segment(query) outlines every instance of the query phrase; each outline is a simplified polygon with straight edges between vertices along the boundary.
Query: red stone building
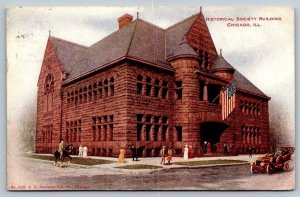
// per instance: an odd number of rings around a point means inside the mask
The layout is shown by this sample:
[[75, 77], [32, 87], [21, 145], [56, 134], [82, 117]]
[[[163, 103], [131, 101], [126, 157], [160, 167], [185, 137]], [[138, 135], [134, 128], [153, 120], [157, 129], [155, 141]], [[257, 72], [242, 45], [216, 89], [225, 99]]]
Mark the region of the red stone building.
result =
[[[49, 36], [38, 82], [36, 145], [36, 153], [48, 153], [58, 148], [59, 139], [63, 138], [66, 144], [74, 144], [78, 151], [79, 144], [88, 146], [88, 155], [116, 156], [119, 152], [119, 146], [134, 143], [138, 148], [139, 154], [145, 156], [157, 156], [161, 145], [173, 146], [180, 155], [185, 144], [192, 145], [195, 156], [200, 156], [202, 144], [206, 141], [217, 145], [217, 152], [222, 153], [224, 144], [228, 144], [230, 153], [246, 153], [247, 148], [251, 146], [255, 152], [265, 152], [269, 145], [269, 125], [268, 102], [270, 98], [264, 94], [224, 59], [221, 54], [218, 55], [204, 17], [201, 12], [164, 29], [141, 19], [135, 19], [130, 15], [126, 14], [118, 19], [119, 29], [98, 42], [89, 47], [84, 46], [57, 38]], [[221, 105], [218, 96], [222, 88], [228, 85], [233, 78], [237, 80], [236, 101], [236, 107], [226, 120], [221, 119]]]

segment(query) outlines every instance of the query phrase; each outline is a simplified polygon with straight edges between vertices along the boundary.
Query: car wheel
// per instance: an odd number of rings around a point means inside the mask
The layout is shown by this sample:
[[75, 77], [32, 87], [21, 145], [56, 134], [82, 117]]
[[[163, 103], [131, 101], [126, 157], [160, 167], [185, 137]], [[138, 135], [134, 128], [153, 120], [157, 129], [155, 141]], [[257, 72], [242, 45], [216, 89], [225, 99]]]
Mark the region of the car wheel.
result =
[[268, 174], [272, 174], [273, 172], [273, 170], [271, 166], [269, 165], [268, 164], [266, 169]]
[[283, 170], [286, 171], [290, 170], [289, 169], [289, 163], [287, 162], [285, 162], [283, 166]]
[[251, 165], [250, 170], [251, 174], [252, 174], [256, 173], [255, 168], [253, 165]]

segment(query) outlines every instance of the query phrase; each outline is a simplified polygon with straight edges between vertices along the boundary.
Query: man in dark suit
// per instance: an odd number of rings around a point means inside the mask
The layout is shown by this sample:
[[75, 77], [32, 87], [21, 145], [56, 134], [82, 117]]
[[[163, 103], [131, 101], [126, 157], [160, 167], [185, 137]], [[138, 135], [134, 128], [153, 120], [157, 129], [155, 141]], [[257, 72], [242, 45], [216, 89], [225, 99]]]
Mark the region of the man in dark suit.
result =
[[137, 162], [138, 161], [137, 156], [137, 150], [135, 146], [133, 144], [130, 148], [130, 149], [132, 153], [132, 158], [133, 162], [135, 157]]

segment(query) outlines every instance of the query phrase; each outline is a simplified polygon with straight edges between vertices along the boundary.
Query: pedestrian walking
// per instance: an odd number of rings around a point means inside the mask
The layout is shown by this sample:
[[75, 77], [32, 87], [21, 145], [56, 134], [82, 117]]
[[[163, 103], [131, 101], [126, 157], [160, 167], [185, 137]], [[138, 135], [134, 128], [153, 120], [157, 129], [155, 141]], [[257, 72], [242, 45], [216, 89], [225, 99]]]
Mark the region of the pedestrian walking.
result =
[[249, 158], [251, 157], [252, 159], [252, 147], [250, 147], [248, 148]]
[[185, 160], [188, 160], [188, 154], [189, 148], [188, 150], [188, 145], [186, 144], [184, 148], [184, 154], [183, 157], [184, 155], [183, 159]]
[[224, 144], [224, 148], [223, 146], [224, 150], [224, 155], [226, 155], [227, 157], [228, 153], [228, 148], [227, 144]]
[[203, 146], [203, 151], [205, 155], [207, 151], [207, 141], [204, 141]]
[[116, 162], [121, 163], [125, 163], [125, 151], [124, 147], [121, 147], [120, 149], [119, 158], [118, 156], [118, 161]]
[[217, 155], [217, 145], [215, 144], [213, 144], [213, 151], [214, 155]]
[[166, 147], [167, 146], [163, 145], [160, 151], [161, 159], [161, 164], [165, 164], [166, 149]]
[[193, 149], [191, 144], [188, 149], [188, 158], [193, 158], [194, 157], [193, 154]]
[[84, 146], [83, 149], [83, 157], [87, 157], [87, 154], [88, 150], [87, 146]]
[[83, 155], [83, 149], [82, 145], [80, 145], [78, 151], [79, 149], [78, 157], [82, 157]]
[[168, 151], [167, 162], [168, 160], [168, 165], [171, 165], [171, 161], [172, 161], [173, 154], [175, 154], [175, 150], [173, 148], [169, 148]]
[[133, 162], [135, 158], [137, 162], [138, 161], [137, 154], [137, 150], [135, 146], [133, 144], [130, 148], [130, 150], [132, 154], [132, 160]]

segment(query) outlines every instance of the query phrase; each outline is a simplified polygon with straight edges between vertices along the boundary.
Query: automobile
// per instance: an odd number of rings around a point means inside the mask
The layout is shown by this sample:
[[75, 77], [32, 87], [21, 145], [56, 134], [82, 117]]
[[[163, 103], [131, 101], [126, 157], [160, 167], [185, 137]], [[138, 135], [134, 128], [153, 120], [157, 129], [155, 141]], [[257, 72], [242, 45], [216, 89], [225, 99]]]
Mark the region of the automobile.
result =
[[291, 159], [291, 156], [295, 150], [294, 147], [278, 147], [275, 153], [270, 153], [270, 152], [265, 155], [261, 157], [258, 157], [255, 162], [252, 163], [250, 169], [252, 174], [259, 173], [265, 173], [271, 174], [280, 171], [287, 171], [291, 168], [289, 163]]

